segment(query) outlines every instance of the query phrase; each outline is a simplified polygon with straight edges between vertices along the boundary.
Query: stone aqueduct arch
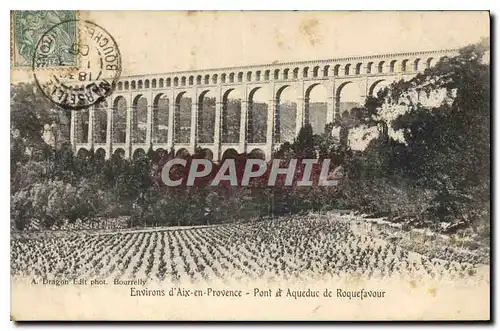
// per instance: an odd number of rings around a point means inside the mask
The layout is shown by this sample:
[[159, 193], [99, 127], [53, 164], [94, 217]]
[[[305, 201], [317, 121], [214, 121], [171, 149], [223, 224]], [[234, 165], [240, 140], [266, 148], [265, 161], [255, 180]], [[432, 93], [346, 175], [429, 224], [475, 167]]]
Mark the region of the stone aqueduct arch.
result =
[[[94, 106], [88, 111], [73, 111], [71, 122], [71, 143], [74, 151], [83, 154], [92, 148], [107, 159], [116, 154], [129, 159], [142, 154], [151, 148], [156, 151], [169, 151], [173, 146], [176, 150], [193, 154], [197, 145], [215, 160], [220, 160], [226, 155], [255, 152], [269, 160], [274, 149], [283, 141], [284, 115], [295, 117], [295, 123], [288, 123], [288, 131], [292, 125], [296, 135], [301, 127], [310, 120], [310, 94], [318, 85], [326, 89], [326, 109], [325, 124], [331, 122], [340, 115], [343, 101], [343, 92], [347, 87], [356, 90], [361, 101], [369, 95], [373, 95], [380, 86], [399, 79], [407, 79], [435, 64], [440, 58], [457, 54], [457, 50], [439, 50], [435, 51], [365, 56], [316, 61], [309, 61], [180, 72], [124, 77], [116, 84], [114, 93], [102, 104]], [[281, 101], [283, 91], [295, 91], [294, 111], [286, 110]], [[259, 127], [260, 139], [253, 138], [255, 115], [265, 119], [265, 128]], [[268, 100], [254, 101], [256, 94], [268, 95]]]

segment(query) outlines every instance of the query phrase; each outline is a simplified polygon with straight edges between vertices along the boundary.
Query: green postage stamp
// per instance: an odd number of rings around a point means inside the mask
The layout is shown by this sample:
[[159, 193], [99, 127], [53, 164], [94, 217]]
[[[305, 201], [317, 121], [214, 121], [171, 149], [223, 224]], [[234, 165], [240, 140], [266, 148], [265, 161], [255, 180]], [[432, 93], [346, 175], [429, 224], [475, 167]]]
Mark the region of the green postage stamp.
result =
[[77, 54], [67, 45], [75, 45], [77, 41], [78, 37], [77, 11], [57, 10], [39, 11], [12, 11], [11, 16], [11, 66], [17, 68], [32, 67], [35, 50], [40, 39], [50, 30], [54, 42], [50, 44], [50, 48], [47, 53], [47, 62], [50, 66], [63, 67], [77, 66]]

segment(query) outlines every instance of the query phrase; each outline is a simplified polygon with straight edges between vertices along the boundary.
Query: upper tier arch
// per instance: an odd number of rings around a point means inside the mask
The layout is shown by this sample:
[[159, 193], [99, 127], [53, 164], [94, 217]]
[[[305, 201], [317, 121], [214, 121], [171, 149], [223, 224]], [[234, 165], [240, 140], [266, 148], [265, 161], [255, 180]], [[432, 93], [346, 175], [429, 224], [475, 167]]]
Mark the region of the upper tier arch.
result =
[[172, 72], [157, 74], [145, 74], [122, 77], [116, 85], [118, 91], [174, 88], [180, 88], [186, 86], [210, 86], [231, 85], [252, 84], [258, 82], [313, 80], [324, 79], [333, 79], [346, 76], [370, 76], [414, 74], [434, 65], [440, 58], [458, 55], [458, 49], [448, 49], [444, 50], [383, 54], [353, 57], [337, 58], [320, 60], [277, 63], [196, 70]]

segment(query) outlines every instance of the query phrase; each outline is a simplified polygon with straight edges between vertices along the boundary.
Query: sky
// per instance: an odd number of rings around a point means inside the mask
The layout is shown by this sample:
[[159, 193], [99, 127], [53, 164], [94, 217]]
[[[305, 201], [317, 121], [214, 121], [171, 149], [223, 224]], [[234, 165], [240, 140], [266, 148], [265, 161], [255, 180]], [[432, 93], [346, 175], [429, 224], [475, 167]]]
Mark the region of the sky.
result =
[[150, 11], [126, 12], [90, 12], [90, 19], [106, 28], [116, 39], [121, 51], [124, 65], [123, 75], [256, 64], [305, 60], [309, 60], [399, 52], [420, 51], [459, 47], [469, 43], [477, 42], [480, 38], [489, 36], [489, 17], [487, 12], [295, 12], [288, 11], [232, 12], [160, 12]]
[[[341, 57], [443, 49], [459, 47], [476, 42], [482, 37], [489, 37], [489, 12], [355, 12], [303, 11], [205, 12], [141, 11], [93, 11], [80, 13], [80, 17], [94, 22], [106, 29], [115, 39], [121, 52], [123, 65], [122, 76], [137, 74], [158, 73], [195, 69], [204, 69], [266, 63], [337, 58]], [[10, 81], [31, 80], [29, 69], [22, 72], [13, 70]]]

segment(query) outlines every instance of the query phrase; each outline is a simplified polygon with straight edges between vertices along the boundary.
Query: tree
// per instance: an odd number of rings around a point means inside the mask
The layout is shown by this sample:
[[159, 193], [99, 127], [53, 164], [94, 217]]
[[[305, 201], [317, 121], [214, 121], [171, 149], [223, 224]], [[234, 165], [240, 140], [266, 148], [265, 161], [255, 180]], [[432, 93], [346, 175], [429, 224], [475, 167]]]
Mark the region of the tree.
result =
[[394, 149], [384, 147], [392, 143], [384, 137], [381, 148], [386, 148], [390, 166], [400, 166], [407, 176], [425, 187], [436, 190], [435, 203], [433, 215], [441, 219], [451, 216], [467, 217], [459, 213], [469, 214], [472, 209], [482, 207], [489, 199], [490, 163], [490, 66], [484, 60], [489, 48], [489, 40], [483, 40], [479, 43], [462, 48], [457, 56], [441, 58], [435, 66], [427, 69], [410, 80], [395, 82], [383, 90], [374, 98], [369, 98], [366, 104], [358, 113], [363, 122], [386, 126], [380, 115], [388, 109], [402, 109], [406, 110], [390, 123], [394, 130], [400, 130], [403, 134], [405, 146], [395, 145], [398, 149], [396, 154]]
[[[11, 132], [15, 132], [24, 142], [27, 148], [39, 148], [45, 145], [42, 136], [45, 124], [51, 125], [54, 121], [58, 113], [53, 111], [53, 106], [50, 102], [34, 84], [27, 84], [24, 83], [16, 85], [11, 85]], [[59, 109], [56, 111], [64, 111]]]
[[313, 132], [312, 126], [308, 123], [301, 128], [298, 135], [294, 140], [293, 143], [285, 143], [281, 145], [279, 149], [276, 153], [276, 155], [283, 158], [286, 156], [291, 158], [295, 157], [301, 159], [311, 159], [316, 158], [316, 151], [315, 140]]
[[490, 179], [490, 71], [489, 64], [482, 63], [482, 58], [490, 46], [485, 39], [483, 42], [463, 48], [458, 56], [451, 58], [444, 58], [434, 67], [413, 79], [408, 87], [403, 83], [396, 85], [392, 93], [394, 98], [404, 97], [403, 92], [409, 88], [424, 92], [428, 95], [437, 90], [444, 91], [447, 97], [441, 104], [430, 108], [420, 103], [410, 104], [409, 111], [395, 120], [393, 128], [402, 130], [411, 156], [411, 170], [413, 175], [427, 180], [432, 179], [430, 183], [443, 187], [443, 180], [449, 180], [454, 187], [474, 186]]

